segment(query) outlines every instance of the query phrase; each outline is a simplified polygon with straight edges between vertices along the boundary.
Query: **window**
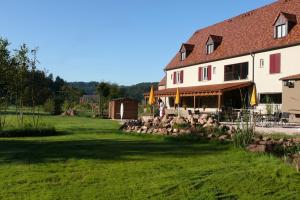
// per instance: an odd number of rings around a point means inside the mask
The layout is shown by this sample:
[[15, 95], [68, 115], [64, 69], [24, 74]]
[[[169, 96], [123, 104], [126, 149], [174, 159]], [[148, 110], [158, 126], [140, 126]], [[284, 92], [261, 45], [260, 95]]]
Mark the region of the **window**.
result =
[[286, 36], [287, 34], [287, 25], [285, 24], [280, 24], [282, 25], [277, 25], [276, 28], [276, 38], [282, 38]]
[[211, 66], [206, 66], [208, 67], [200, 67], [199, 70], [198, 80], [201, 81], [207, 81], [211, 80], [212, 74], [211, 76], [212, 71], [211, 70]]
[[208, 67], [203, 67], [202, 70], [203, 74], [202, 72], [202, 80], [208, 80]]
[[270, 74], [276, 74], [281, 72], [281, 54], [279, 53], [275, 54], [271, 54], [270, 57]]
[[243, 63], [242, 63], [230, 65], [226, 65], [224, 71], [224, 81], [241, 80], [248, 79], [248, 67], [249, 63], [247, 62]]
[[260, 94], [260, 103], [265, 104], [282, 104], [282, 93], [268, 93], [264, 94]]
[[186, 58], [186, 52], [182, 52], [181, 55], [181, 61], [185, 60]]
[[260, 68], [264, 68], [264, 59], [260, 59]]
[[184, 75], [183, 74], [183, 70], [179, 71], [177, 71], [173, 73], [173, 84], [182, 84], [183, 83], [183, 79]]
[[209, 54], [213, 53], [214, 49], [214, 45], [212, 44], [208, 44], [207, 47], [207, 54]]

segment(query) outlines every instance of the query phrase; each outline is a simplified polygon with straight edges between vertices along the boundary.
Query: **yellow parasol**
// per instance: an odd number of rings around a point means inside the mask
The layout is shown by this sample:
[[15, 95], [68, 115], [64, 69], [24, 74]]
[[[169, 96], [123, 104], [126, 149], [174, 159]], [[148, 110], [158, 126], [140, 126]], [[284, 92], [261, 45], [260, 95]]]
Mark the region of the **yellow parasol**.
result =
[[151, 88], [149, 96], [149, 102], [148, 100], [149, 105], [154, 105], [155, 103], [155, 98], [153, 86], [151, 86]]
[[176, 96], [175, 100], [175, 104], [178, 105], [179, 105], [180, 101], [180, 97], [179, 88], [177, 88]]
[[253, 87], [250, 101], [250, 105], [253, 107], [257, 105], [257, 94], [256, 87], [254, 84]]

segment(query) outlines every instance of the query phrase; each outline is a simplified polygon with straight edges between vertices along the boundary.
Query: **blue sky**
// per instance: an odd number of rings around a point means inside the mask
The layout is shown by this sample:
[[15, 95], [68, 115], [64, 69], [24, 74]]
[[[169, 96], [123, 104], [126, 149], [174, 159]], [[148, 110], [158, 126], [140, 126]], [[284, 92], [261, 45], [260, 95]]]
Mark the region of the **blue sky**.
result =
[[1, 6], [0, 19], [0, 36], [7, 38], [11, 43], [11, 49], [17, 48], [22, 43], [26, 43], [32, 48], [39, 46], [38, 56], [40, 61], [40, 68], [46, 69], [50, 72], [63, 78], [68, 81], [100, 81], [104, 80], [126, 85], [149, 81], [159, 81], [164, 74], [163, 69], [179, 49], [181, 44], [187, 40], [196, 30], [273, 2], [274, 0], [213, 0], [207, 1], [199, 0], [69, 0], [0, 0]]

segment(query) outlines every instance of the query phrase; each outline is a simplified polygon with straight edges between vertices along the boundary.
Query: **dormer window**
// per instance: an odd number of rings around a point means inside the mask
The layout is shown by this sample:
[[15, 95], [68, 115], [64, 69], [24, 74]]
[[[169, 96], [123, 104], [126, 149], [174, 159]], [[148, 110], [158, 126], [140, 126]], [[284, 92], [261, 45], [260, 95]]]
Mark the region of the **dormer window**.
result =
[[181, 52], [181, 61], [184, 61], [186, 58], [186, 52]]
[[182, 44], [181, 48], [180, 49], [180, 60], [183, 61], [187, 59], [187, 58], [192, 52], [194, 48], [194, 45], [190, 44]]
[[276, 38], [281, 38], [286, 36], [287, 34], [287, 25], [285, 24], [280, 24], [282, 25], [277, 25], [276, 28]]
[[214, 49], [214, 45], [212, 44], [208, 44], [206, 47], [207, 51], [206, 49], [207, 54], [209, 54], [213, 53]]
[[206, 43], [206, 54], [212, 54], [220, 45], [222, 41], [222, 37], [221, 36], [211, 35], [210, 35]]
[[291, 30], [295, 25], [297, 23], [297, 19], [295, 15], [282, 12], [281, 12], [276, 19], [273, 25], [274, 27], [274, 38], [278, 38], [276, 39], [282, 38], [288, 35]]

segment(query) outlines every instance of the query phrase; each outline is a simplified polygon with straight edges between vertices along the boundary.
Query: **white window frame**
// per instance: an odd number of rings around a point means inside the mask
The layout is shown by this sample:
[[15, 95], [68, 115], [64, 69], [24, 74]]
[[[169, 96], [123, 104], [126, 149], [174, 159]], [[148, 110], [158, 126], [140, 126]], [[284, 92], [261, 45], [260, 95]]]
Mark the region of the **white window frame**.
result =
[[202, 67], [202, 81], [208, 81], [208, 67]]
[[279, 24], [281, 25], [277, 25], [276, 28], [276, 37], [278, 38], [282, 38], [286, 36], [287, 36], [287, 24]]
[[184, 61], [186, 58], [186, 52], [181, 52], [181, 61]]
[[212, 44], [208, 44], [207, 47], [207, 54], [212, 54], [214, 50], [214, 45]]
[[180, 75], [181, 71], [176, 71], [175, 73], [175, 77], [172, 78], [176, 78], [176, 85], [180, 84], [184, 84], [182, 83], [181, 82]]
[[260, 59], [260, 68], [264, 68], [264, 63], [265, 65], [264, 59]]

